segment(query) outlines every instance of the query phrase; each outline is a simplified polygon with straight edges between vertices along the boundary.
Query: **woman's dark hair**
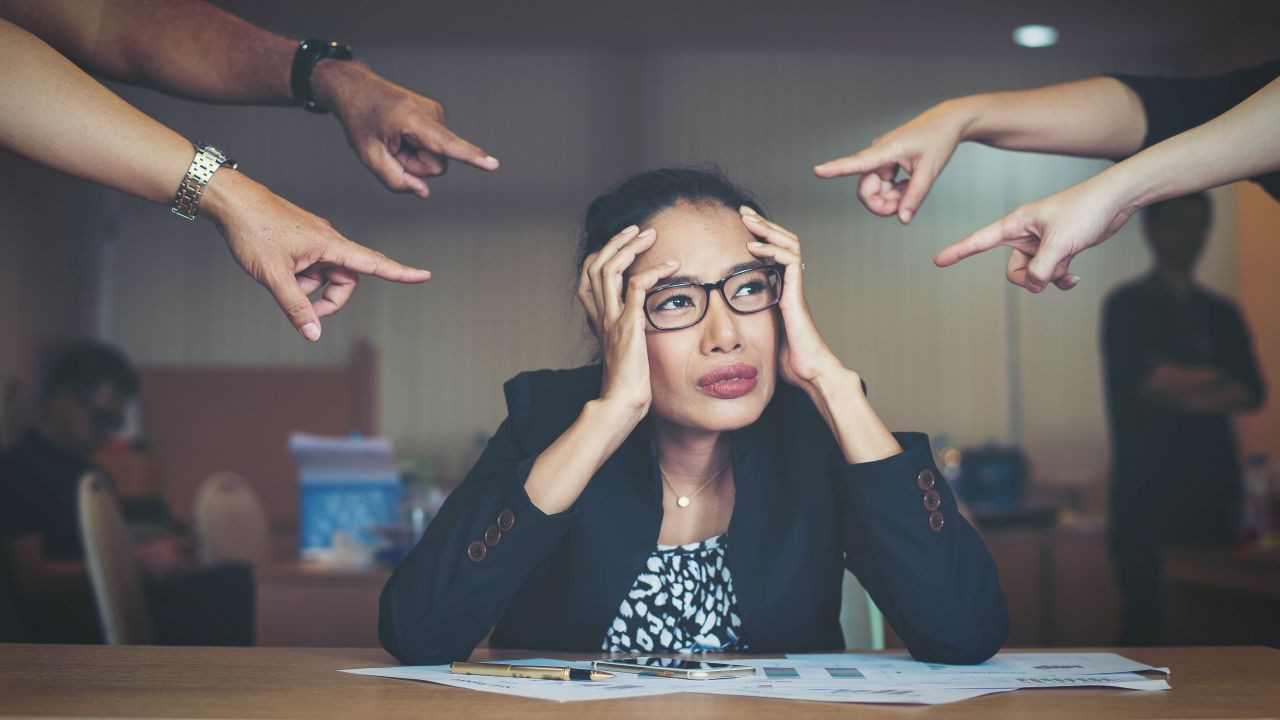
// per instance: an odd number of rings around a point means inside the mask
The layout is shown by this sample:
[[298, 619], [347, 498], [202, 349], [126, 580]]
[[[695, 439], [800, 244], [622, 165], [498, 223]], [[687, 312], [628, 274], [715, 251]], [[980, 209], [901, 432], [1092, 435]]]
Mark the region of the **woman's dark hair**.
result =
[[77, 340], [57, 349], [48, 360], [42, 378], [41, 396], [46, 402], [61, 390], [67, 390], [80, 397], [90, 394], [105, 382], [113, 386], [124, 396], [131, 397], [138, 393], [140, 385], [138, 374], [124, 354], [112, 346], [95, 340]]
[[632, 175], [610, 190], [593, 200], [586, 212], [577, 257], [577, 267], [580, 271], [587, 256], [599, 250], [617, 233], [633, 224], [642, 226], [658, 214], [682, 201], [694, 204], [715, 203], [735, 211], [744, 204], [764, 216], [764, 211], [758, 200], [747, 191], [735, 185], [716, 167], [661, 168]]

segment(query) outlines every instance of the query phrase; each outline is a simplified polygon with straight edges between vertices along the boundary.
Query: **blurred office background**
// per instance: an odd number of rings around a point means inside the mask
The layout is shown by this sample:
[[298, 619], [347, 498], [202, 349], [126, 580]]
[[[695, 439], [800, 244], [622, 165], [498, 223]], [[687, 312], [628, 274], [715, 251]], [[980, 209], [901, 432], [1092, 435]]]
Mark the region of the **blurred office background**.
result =
[[[1014, 644], [1106, 644], [1114, 633], [1114, 604], [1102, 541], [1109, 449], [1098, 340], [1101, 301], [1115, 285], [1146, 272], [1151, 261], [1137, 221], [1072, 264], [1082, 281], [1076, 290], [1031, 296], [1004, 283], [1004, 252], [992, 252], [943, 271], [931, 265], [933, 253], [1013, 209], [1091, 176], [1107, 163], [961, 146], [910, 228], [869, 214], [855, 199], [855, 181], [818, 181], [811, 165], [857, 149], [940, 100], [973, 92], [1023, 88], [1110, 72], [1210, 74], [1271, 59], [1280, 47], [1280, 6], [1267, 2], [767, 2], [223, 2], [235, 14], [285, 35], [330, 37], [352, 44], [358, 57], [385, 76], [443, 102], [450, 127], [503, 160], [492, 176], [456, 164], [424, 200], [387, 193], [350, 151], [334, 118], [297, 110], [206, 106], [113, 85], [128, 100], [189, 138], [210, 142], [234, 155], [246, 172], [355, 240], [435, 273], [424, 287], [365, 280], [316, 345], [301, 341], [266, 294], [236, 267], [210, 223], [185, 224], [165, 209], [70, 179], [0, 154], [0, 375], [33, 384], [42, 350], [60, 339], [87, 334], [117, 344], [143, 369], [142, 433], [149, 438], [148, 480], [188, 519], [199, 480], [225, 468], [245, 476], [266, 502], [277, 565], [296, 557], [297, 477], [284, 451], [287, 430], [340, 433], [352, 427], [391, 438], [399, 455], [446, 488], [460, 478], [476, 447], [505, 416], [500, 383], [523, 369], [582, 365], [592, 352], [571, 292], [577, 226], [588, 201], [626, 174], [667, 164], [714, 163], [758, 194], [773, 217], [802, 236], [808, 263], [806, 290], [820, 326], [836, 352], [865, 377], [877, 408], [893, 428], [922, 430], [961, 449], [991, 444], [1021, 449], [1029, 460], [1027, 502], [1055, 509], [1053, 519], [987, 529], [1014, 612]], [[1198, 275], [1205, 285], [1240, 301], [1268, 381], [1280, 383], [1280, 208], [1253, 185], [1237, 184], [1213, 191], [1216, 223]], [[1280, 403], [1239, 421], [1241, 451], [1280, 459]], [[1031, 50], [1012, 43], [1011, 29], [1030, 21], [1058, 27], [1058, 45]], [[259, 635], [272, 642], [317, 640], [316, 631], [275, 631], [259, 596]], [[249, 439], [261, 423], [287, 416], [294, 426]], [[227, 377], [260, 383], [250, 395], [220, 384]], [[310, 386], [263, 380], [321, 372]], [[289, 414], [289, 407], [314, 408], [315, 428]], [[288, 592], [325, 579], [291, 577]]]

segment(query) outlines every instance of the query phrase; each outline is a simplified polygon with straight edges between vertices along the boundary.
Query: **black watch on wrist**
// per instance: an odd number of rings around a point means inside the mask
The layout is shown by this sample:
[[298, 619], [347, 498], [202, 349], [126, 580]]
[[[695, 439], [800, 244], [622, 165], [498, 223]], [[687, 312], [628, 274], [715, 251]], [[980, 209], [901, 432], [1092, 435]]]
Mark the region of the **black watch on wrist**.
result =
[[291, 90], [294, 100], [303, 106], [308, 112], [323, 113], [327, 110], [320, 108], [313, 95], [311, 85], [311, 76], [316, 65], [321, 59], [352, 60], [354, 56], [350, 47], [338, 43], [317, 38], [307, 38], [300, 43], [294, 57], [291, 70]]

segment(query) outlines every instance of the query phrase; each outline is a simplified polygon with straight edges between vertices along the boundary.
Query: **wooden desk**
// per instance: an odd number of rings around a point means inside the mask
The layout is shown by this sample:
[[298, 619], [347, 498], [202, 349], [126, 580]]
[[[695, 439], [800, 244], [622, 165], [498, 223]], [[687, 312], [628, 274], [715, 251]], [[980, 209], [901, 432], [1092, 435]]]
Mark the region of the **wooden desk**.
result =
[[[1146, 692], [1101, 688], [1019, 690], [941, 706], [884, 706], [788, 701], [696, 694], [558, 704], [409, 681], [350, 675], [335, 670], [393, 664], [380, 649], [259, 648], [190, 648], [0, 645], [0, 717], [25, 716], [94, 717], [350, 718], [359, 717], [400, 718], [595, 718], [607, 713], [611, 720], [638, 718], [789, 718], [905, 718], [909, 717], [994, 719], [1119, 718], [1221, 718], [1270, 716], [1280, 712], [1280, 650], [1257, 647], [1129, 649], [1122, 653], [1138, 661], [1172, 668], [1172, 691]], [[527, 656], [513, 651], [476, 651], [475, 660]]]
[[378, 599], [391, 571], [383, 568], [359, 569], [342, 569], [318, 567], [293, 562], [259, 569], [256, 574], [256, 636], [258, 646], [377, 647]]

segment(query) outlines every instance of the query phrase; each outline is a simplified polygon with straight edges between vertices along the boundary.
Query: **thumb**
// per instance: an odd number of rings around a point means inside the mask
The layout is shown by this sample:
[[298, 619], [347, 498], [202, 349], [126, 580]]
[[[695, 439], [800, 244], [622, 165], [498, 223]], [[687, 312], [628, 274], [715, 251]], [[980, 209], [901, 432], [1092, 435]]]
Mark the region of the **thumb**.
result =
[[303, 337], [313, 342], [319, 339], [321, 332], [320, 321], [309, 299], [301, 290], [295, 277], [291, 275], [279, 275], [263, 283], [294, 326]]
[[922, 166], [917, 166], [912, 173], [903, 198], [900, 203], [899, 217], [901, 224], [908, 224], [926, 197], [936, 176], [932, 169]]
[[1045, 241], [1041, 243], [1036, 254], [1031, 260], [1027, 269], [1028, 282], [1033, 282], [1040, 289], [1067, 274], [1071, 258], [1066, 248], [1062, 247], [1051, 238], [1046, 237]]

